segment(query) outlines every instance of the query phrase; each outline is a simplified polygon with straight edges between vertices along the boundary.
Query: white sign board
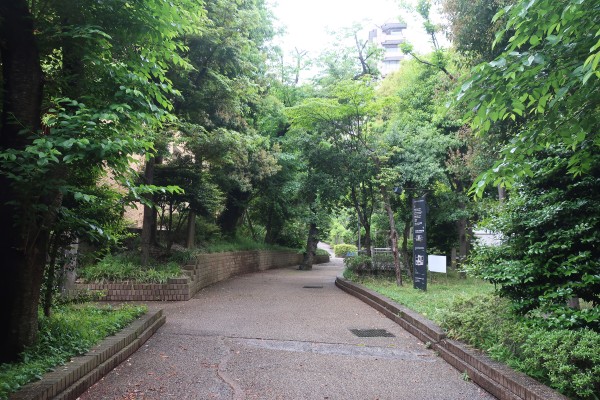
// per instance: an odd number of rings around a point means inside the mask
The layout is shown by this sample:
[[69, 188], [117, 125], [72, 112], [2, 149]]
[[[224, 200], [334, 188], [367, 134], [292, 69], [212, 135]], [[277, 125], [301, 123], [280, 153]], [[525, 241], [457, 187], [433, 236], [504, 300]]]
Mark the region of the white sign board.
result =
[[435, 272], [446, 273], [446, 256], [430, 255], [428, 255], [428, 268], [430, 272]]

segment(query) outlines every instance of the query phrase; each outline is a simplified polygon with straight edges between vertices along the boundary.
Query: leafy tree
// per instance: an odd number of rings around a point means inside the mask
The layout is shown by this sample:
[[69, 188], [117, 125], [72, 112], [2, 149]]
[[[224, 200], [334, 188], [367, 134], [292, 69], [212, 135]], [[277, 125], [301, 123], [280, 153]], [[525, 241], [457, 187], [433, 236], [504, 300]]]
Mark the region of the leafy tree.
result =
[[[532, 314], [542, 313], [548, 323], [570, 327], [588, 326], [598, 329], [597, 297], [590, 293], [599, 291], [593, 271], [598, 271], [596, 248], [596, 194], [592, 187], [598, 175], [597, 164], [598, 132], [599, 77], [598, 64], [600, 56], [596, 22], [600, 14], [600, 8], [596, 2], [584, 1], [550, 2], [552, 1], [521, 1], [501, 10], [495, 18], [506, 18], [506, 24], [497, 36], [497, 41], [508, 40], [505, 49], [494, 61], [474, 67], [472, 78], [463, 85], [459, 98], [469, 108], [474, 128], [485, 138], [493, 137], [499, 124], [510, 120], [514, 121], [513, 133], [506, 142], [494, 167], [481, 175], [473, 191], [480, 196], [488, 183], [502, 184], [515, 189], [499, 228], [505, 235], [505, 254], [491, 259], [499, 262], [483, 269], [485, 276], [501, 285], [501, 293], [509, 296], [519, 311]], [[591, 302], [592, 308], [578, 310], [578, 297]], [[566, 308], [568, 299], [573, 309]]]
[[[349, 204], [355, 211], [365, 232], [364, 248], [370, 253], [371, 236], [370, 231], [375, 197], [378, 189], [375, 185], [374, 160], [371, 153], [370, 144], [372, 140], [371, 120], [375, 118], [378, 105], [375, 101], [375, 91], [369, 76], [355, 80], [344, 80], [326, 88], [322, 97], [306, 99], [298, 105], [287, 110], [294, 128], [302, 129], [315, 135], [313, 141], [337, 156], [331, 155], [326, 167], [329, 174], [335, 175], [336, 179], [345, 189]], [[331, 165], [335, 161], [335, 166]]]
[[[598, 275], [599, 264], [600, 218], [597, 211], [600, 204], [600, 193], [598, 189], [599, 158], [594, 156], [592, 173], [575, 180], [567, 171], [571, 149], [553, 147], [537, 155], [532, 164], [537, 172], [533, 177], [521, 180], [514, 186], [510, 199], [495, 217], [493, 227], [504, 236], [502, 247], [481, 251], [478, 273], [486, 279], [500, 286], [499, 293], [511, 299], [516, 310], [531, 317], [546, 326], [569, 329], [585, 327], [600, 331], [600, 279]], [[579, 299], [592, 306], [579, 309]]]
[[477, 193], [481, 194], [484, 187], [490, 183], [501, 183], [509, 187], [517, 177], [534, 175], [530, 155], [554, 145], [566, 145], [574, 150], [569, 159], [569, 173], [576, 175], [590, 173], [593, 154], [599, 143], [597, 136], [598, 121], [595, 117], [598, 107], [600, 47], [596, 35], [596, 22], [600, 13], [600, 7], [594, 1], [573, 1], [561, 2], [543, 1], [527, 2], [523, 1], [500, 11], [496, 19], [506, 15], [507, 23], [498, 34], [499, 41], [506, 35], [510, 36], [506, 50], [493, 61], [476, 67], [471, 78], [462, 87], [459, 99], [466, 104], [475, 128], [483, 135], [491, 134], [493, 125], [508, 119], [522, 123], [516, 133], [502, 149], [501, 158], [490, 171], [483, 174], [479, 180]]
[[473, 150], [456, 111], [445, 106], [455, 82], [439, 69], [413, 60], [403, 62], [401, 70], [385, 79], [380, 89], [382, 95], [390, 98], [392, 106], [386, 113], [384, 140], [389, 148], [394, 149], [389, 156], [388, 167], [393, 179], [389, 184], [403, 190], [396, 211], [402, 224], [402, 252], [405, 265], [409, 265], [408, 239], [412, 220], [411, 203], [414, 197], [426, 194], [430, 206], [429, 221], [429, 245], [445, 252], [458, 245], [462, 256], [466, 255], [470, 238], [469, 232], [473, 215], [466, 193], [473, 180], [472, 154]]
[[[224, 203], [217, 221], [226, 236], [234, 236], [254, 193], [255, 185], [278, 171], [275, 155], [268, 140], [259, 132], [264, 92], [268, 49], [265, 43], [273, 36], [272, 17], [264, 1], [238, 1], [210, 0], [205, 2], [208, 24], [199, 35], [187, 35], [185, 55], [193, 66], [192, 70], [180, 69], [172, 72], [172, 79], [181, 90], [182, 96], [175, 101], [175, 112], [185, 124], [184, 131], [186, 149], [194, 155], [190, 160], [196, 164], [197, 182], [213, 182], [224, 195]], [[194, 224], [194, 214], [202, 211], [191, 207], [187, 221]]]
[[175, 38], [200, 26], [203, 15], [196, 2], [183, 0], [167, 3], [155, 0], [124, 7], [119, 0], [100, 2], [45, 2], [43, 10], [37, 3], [19, 0], [0, 4], [3, 103], [0, 136], [0, 183], [4, 189], [0, 195], [0, 226], [5, 227], [0, 237], [0, 248], [5, 257], [5, 275], [0, 288], [2, 305], [7, 321], [0, 348], [0, 361], [11, 361], [36, 338], [39, 292], [46, 261], [50, 236], [60, 216], [59, 211], [66, 197], [85, 198], [84, 188], [75, 183], [73, 171], [111, 169], [116, 179], [127, 179], [131, 154], [151, 151], [152, 143], [144, 137], [144, 128], [153, 128], [168, 119], [170, 106], [169, 97], [176, 92], [165, 74], [170, 64], [186, 65], [176, 51], [181, 47]]
[[501, 42], [493, 46], [497, 33], [506, 21], [502, 18], [494, 18], [497, 12], [509, 5], [514, 4], [515, 0], [443, 0], [442, 5], [442, 10], [448, 22], [446, 32], [454, 47], [463, 57], [464, 61], [471, 65], [477, 64], [483, 61], [491, 61], [502, 52], [507, 42], [506, 36]]

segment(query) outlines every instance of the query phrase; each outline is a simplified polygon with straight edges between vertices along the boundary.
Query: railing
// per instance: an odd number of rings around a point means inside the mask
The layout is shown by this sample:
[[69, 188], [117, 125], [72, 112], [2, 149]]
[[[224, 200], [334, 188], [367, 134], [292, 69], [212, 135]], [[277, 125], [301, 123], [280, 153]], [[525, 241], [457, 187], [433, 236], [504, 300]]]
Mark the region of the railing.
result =
[[393, 253], [391, 248], [373, 248], [372, 255], [372, 269], [375, 271], [395, 271], [394, 258]]

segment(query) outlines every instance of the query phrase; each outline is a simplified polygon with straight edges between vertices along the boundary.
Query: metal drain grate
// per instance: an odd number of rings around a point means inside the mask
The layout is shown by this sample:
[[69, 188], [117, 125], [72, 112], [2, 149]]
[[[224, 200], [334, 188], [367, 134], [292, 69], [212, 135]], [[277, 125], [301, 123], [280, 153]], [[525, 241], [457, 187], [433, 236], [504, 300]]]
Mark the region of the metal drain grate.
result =
[[350, 329], [350, 330], [355, 336], [360, 337], [395, 337], [395, 335], [391, 333], [384, 329]]
[[322, 289], [323, 287], [324, 286], [314, 285], [305, 285], [307, 286], [303, 286], [303, 288], [314, 289]]

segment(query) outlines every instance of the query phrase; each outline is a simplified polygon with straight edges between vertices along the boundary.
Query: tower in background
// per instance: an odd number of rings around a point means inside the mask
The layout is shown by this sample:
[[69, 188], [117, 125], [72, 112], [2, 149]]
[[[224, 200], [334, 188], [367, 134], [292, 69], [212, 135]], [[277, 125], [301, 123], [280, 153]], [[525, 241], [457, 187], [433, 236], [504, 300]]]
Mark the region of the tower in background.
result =
[[380, 71], [383, 77], [399, 69], [400, 65], [400, 61], [404, 58], [399, 46], [405, 41], [403, 31], [408, 26], [403, 22], [387, 22], [375, 29], [374, 29], [369, 32], [369, 40], [384, 51], [383, 59], [379, 66]]

